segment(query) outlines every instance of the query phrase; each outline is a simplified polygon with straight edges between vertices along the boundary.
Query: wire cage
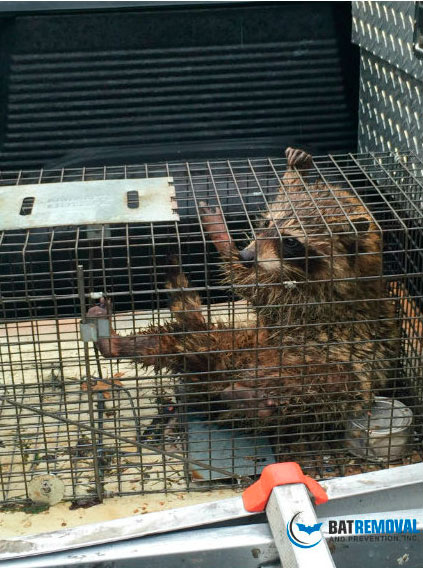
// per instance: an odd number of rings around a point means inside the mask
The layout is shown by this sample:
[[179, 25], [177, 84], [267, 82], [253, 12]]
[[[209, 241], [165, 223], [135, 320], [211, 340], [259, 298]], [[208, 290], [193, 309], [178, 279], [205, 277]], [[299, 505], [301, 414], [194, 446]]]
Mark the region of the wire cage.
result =
[[[39, 226], [1, 231], [0, 498], [2, 502], [25, 501], [31, 494], [32, 479], [53, 474], [63, 482], [65, 500], [140, 493], [195, 490], [247, 483], [272, 461], [297, 460], [307, 472], [321, 479], [421, 461], [422, 407], [422, 165], [412, 153], [349, 154], [311, 159], [304, 153], [293, 152], [286, 158], [157, 164], [137, 166], [10, 172], [2, 172], [1, 186], [15, 186], [18, 198], [26, 185], [66, 184], [70, 182], [171, 179], [176, 195], [173, 220]], [[135, 192], [128, 193], [128, 210], [146, 206]], [[21, 199], [20, 217], [30, 217], [33, 203]]]

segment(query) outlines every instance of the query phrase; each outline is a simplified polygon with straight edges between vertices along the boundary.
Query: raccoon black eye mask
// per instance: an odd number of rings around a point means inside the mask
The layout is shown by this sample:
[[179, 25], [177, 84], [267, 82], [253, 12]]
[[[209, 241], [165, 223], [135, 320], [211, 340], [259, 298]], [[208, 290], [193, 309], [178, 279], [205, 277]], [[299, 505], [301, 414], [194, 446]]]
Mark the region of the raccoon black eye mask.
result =
[[280, 249], [282, 259], [294, 259], [292, 258], [300, 259], [304, 259], [306, 256], [306, 249], [304, 245], [297, 238], [291, 237], [283, 237], [282, 240]]
[[294, 237], [286, 236], [288, 237], [282, 237], [282, 241], [275, 243], [279, 257], [280, 257], [281, 261], [287, 261], [294, 264], [304, 272], [312, 272], [318, 267], [319, 259], [315, 250], [310, 247], [306, 247], [301, 241]]

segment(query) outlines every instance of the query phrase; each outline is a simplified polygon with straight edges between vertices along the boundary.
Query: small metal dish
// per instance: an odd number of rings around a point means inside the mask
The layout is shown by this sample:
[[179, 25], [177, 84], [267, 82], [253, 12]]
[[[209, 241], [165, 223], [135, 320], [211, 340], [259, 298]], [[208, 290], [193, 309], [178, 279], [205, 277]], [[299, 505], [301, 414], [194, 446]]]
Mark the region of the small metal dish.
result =
[[375, 462], [392, 462], [400, 460], [407, 454], [407, 446], [410, 440], [412, 433], [413, 412], [400, 401], [383, 397], [376, 397], [370, 414], [366, 412], [360, 415], [349, 419], [346, 426], [346, 445], [351, 454]]

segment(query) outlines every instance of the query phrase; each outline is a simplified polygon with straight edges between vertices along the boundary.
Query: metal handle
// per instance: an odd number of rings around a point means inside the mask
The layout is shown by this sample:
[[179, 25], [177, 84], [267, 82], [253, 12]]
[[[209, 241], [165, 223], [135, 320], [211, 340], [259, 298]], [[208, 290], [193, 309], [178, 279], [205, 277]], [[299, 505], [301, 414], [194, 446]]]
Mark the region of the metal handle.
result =
[[284, 567], [291, 568], [307, 568], [314, 566], [321, 568], [336, 568], [327, 543], [320, 529], [323, 523], [317, 521], [315, 512], [305, 486], [301, 483], [275, 487], [272, 492], [266, 508], [266, 514], [278, 552]]

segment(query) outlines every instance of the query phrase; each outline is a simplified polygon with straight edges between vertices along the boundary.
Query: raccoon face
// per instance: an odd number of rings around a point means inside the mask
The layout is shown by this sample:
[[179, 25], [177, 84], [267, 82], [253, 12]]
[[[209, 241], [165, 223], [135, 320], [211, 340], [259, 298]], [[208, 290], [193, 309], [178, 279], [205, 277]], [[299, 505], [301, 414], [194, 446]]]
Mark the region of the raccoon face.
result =
[[274, 225], [261, 230], [257, 235], [255, 240], [251, 242], [248, 246], [241, 250], [239, 255], [242, 263], [247, 267], [254, 267], [269, 273], [274, 272], [280, 273], [282, 270], [287, 278], [293, 275], [302, 275], [314, 271], [317, 267], [319, 254], [303, 236], [293, 234], [281, 228], [279, 231]]
[[361, 217], [349, 221], [347, 226], [338, 222], [330, 223], [316, 232], [316, 224], [310, 234], [305, 233], [304, 228], [295, 227], [291, 222], [280, 222], [277, 227], [273, 221], [256, 233], [256, 239], [239, 252], [240, 260], [245, 266], [282, 280], [321, 280], [375, 274], [379, 269], [379, 256], [372, 254], [376, 252], [380, 255], [380, 245], [379, 236], [369, 231], [370, 223], [369, 219]]

